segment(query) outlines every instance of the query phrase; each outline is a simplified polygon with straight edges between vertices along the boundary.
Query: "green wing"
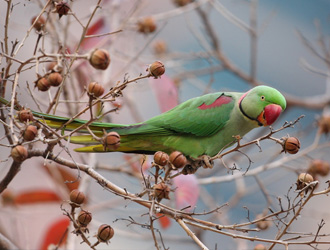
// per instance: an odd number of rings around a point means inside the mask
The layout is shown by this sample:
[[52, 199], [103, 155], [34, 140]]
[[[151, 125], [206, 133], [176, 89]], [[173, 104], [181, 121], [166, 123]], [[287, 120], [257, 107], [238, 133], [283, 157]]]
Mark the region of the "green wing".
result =
[[169, 135], [182, 134], [198, 136], [211, 136], [221, 130], [229, 119], [231, 111], [234, 108], [236, 97], [229, 93], [214, 93], [191, 99], [164, 113], [148, 120], [141, 124], [137, 124], [131, 128], [127, 127], [122, 129], [127, 131], [121, 134], [148, 134], [152, 133], [156, 135]]

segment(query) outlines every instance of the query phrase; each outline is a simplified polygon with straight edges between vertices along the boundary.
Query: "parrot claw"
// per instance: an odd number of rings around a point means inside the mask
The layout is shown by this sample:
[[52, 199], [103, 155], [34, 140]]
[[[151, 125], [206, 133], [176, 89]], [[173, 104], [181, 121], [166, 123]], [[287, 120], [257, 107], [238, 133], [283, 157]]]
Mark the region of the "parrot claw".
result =
[[202, 155], [201, 158], [201, 163], [203, 167], [204, 168], [208, 168], [212, 169], [214, 164], [214, 162], [212, 161], [210, 161], [210, 157], [206, 155]]

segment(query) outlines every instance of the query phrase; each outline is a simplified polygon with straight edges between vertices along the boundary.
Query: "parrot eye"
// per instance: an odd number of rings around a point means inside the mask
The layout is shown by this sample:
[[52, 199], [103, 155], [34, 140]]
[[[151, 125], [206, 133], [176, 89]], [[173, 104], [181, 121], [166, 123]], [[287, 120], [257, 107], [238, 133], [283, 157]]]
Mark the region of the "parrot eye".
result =
[[265, 96], [261, 96], [261, 99], [262, 101], [265, 100]]

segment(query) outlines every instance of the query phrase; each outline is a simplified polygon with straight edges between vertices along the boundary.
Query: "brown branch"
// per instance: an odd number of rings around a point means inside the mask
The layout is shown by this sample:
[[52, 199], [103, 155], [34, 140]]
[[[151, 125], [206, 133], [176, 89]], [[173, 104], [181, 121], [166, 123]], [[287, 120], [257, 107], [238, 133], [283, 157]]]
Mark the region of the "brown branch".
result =
[[1, 180], [0, 185], [0, 194], [5, 190], [10, 183], [18, 173], [20, 171], [21, 163], [22, 162], [19, 162], [13, 161], [10, 168], [5, 177]]

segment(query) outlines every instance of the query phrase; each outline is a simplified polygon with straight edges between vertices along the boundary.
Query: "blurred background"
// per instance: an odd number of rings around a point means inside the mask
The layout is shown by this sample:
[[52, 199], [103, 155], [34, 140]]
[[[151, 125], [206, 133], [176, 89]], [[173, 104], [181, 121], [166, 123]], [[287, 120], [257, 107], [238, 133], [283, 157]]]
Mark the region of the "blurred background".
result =
[[[276, 88], [286, 96], [290, 105], [273, 127], [280, 128], [285, 121], [295, 121], [301, 114], [305, 116], [299, 123], [274, 135], [277, 139], [287, 135], [299, 137], [301, 144], [301, 152], [293, 156], [281, 153], [282, 147], [273, 141], [261, 141], [262, 153], [256, 145], [243, 150], [253, 162], [250, 167], [248, 158], [238, 153], [231, 154], [223, 159], [228, 166], [237, 165], [240, 171], [228, 171], [219, 160], [213, 169], [200, 169], [189, 181], [189, 191], [182, 191], [183, 199], [174, 191], [169, 199], [161, 202], [178, 209], [186, 202], [200, 213], [211, 210], [226, 203], [230, 204], [217, 213], [199, 217], [220, 224], [229, 225], [245, 222], [271, 207], [275, 211], [279, 209], [277, 197], [281, 197], [286, 205], [286, 196], [294, 200], [297, 175], [306, 171], [315, 158], [329, 163], [329, 137], [323, 134], [318, 137], [318, 121], [329, 112], [330, 88], [330, 49], [329, 45], [330, 25], [330, 2], [326, 0], [257, 1], [225, 0], [221, 1], [205, 0], [195, 1], [183, 6], [172, 0], [161, 1], [141, 0], [103, 0], [90, 25], [92, 35], [122, 30], [112, 35], [89, 39], [82, 44], [78, 54], [86, 54], [95, 48], [105, 48], [110, 52], [111, 64], [106, 71], [93, 70], [84, 60], [76, 60], [67, 79], [67, 95], [59, 98], [83, 102], [68, 104], [60, 102], [56, 111], [56, 115], [67, 116], [70, 105], [74, 112], [86, 106], [87, 96], [84, 89], [90, 81], [99, 81], [108, 90], [117, 83], [146, 73], [148, 65], [158, 60], [164, 63], [167, 72], [159, 79], [143, 79], [129, 85], [115, 103], [105, 103], [105, 111], [118, 106], [118, 111], [107, 116], [104, 121], [127, 124], [143, 121], [169, 109], [186, 100], [210, 92], [230, 91], [245, 92], [257, 84], [264, 84]], [[79, 172], [81, 179], [70, 186], [63, 184], [65, 180], [75, 180], [78, 172], [62, 167], [63, 182], [52, 172], [60, 166], [41, 158], [32, 158], [23, 163], [20, 171], [5, 191], [0, 209], [0, 232], [14, 242], [21, 249], [45, 249], [47, 239], [69, 225], [60, 208], [62, 201], [68, 199], [69, 190], [80, 185], [89, 198], [84, 208], [94, 213], [90, 230], [93, 237], [99, 224], [108, 223], [115, 229], [115, 236], [109, 245], [101, 244], [96, 249], [155, 249], [150, 231], [138, 225], [132, 225], [126, 220], [130, 215], [139, 223], [148, 223], [147, 209], [112, 194], [90, 178]], [[82, 28], [77, 19], [86, 24], [98, 1], [77, 0], [68, 2], [74, 15], [58, 17], [50, 9], [47, 30], [38, 43], [37, 55], [41, 55], [40, 48], [49, 53], [58, 53], [60, 49], [73, 53], [82, 33]], [[143, 188], [142, 179], [112, 169], [118, 166], [133, 172], [139, 172], [141, 157], [119, 153], [103, 154], [77, 154], [72, 151], [73, 158], [79, 162], [99, 166], [98, 171], [111, 182], [134, 193], [139, 193]], [[26, 36], [33, 17], [40, 13], [46, 1], [13, 1], [8, 32], [9, 40], [12, 45], [17, 38], [19, 44], [25, 42], [15, 57], [21, 61], [31, 58], [39, 35], [33, 30]], [[326, 223], [321, 232], [326, 235], [330, 230], [329, 198], [323, 195], [314, 198], [307, 204], [298, 220], [292, 224], [291, 232], [315, 233], [322, 218]], [[52, 88], [47, 94], [33, 89], [37, 74], [45, 73], [45, 64], [21, 72], [17, 94], [21, 104], [34, 109], [45, 111], [56, 90]], [[157, 224], [166, 247], [173, 249], [200, 249], [172, 219]], [[235, 239], [229, 236], [196, 230], [196, 234], [211, 249], [253, 249], [257, 242]], [[1, 146], [0, 178], [5, 176], [11, 165], [10, 148]], [[274, 239], [278, 230], [274, 223], [264, 231], [247, 233], [231, 232], [247, 236]], [[69, 235], [67, 249], [89, 249], [77, 236]], [[4, 30], [7, 2], [1, 1], [0, 38], [4, 42]], [[253, 131], [244, 137], [244, 143], [269, 132], [269, 127]], [[145, 18], [151, 18], [155, 27], [154, 32], [141, 31], [141, 24]], [[328, 176], [319, 177], [318, 191], [327, 187]], [[6, 98], [10, 98], [12, 91], [9, 83], [6, 90]], [[329, 249], [329, 244], [318, 245], [316, 249]], [[152, 159], [149, 155], [144, 167], [148, 168]], [[6, 60], [1, 56], [1, 68], [5, 68]], [[61, 157], [70, 158], [65, 153], [58, 150]], [[13, 73], [19, 65], [14, 63], [11, 69]], [[264, 171], [260, 169], [270, 163], [270, 167]], [[2, 138], [5, 132], [1, 126], [0, 132]], [[9, 145], [3, 138], [0, 144]], [[277, 244], [274, 249], [285, 249]], [[45, 147], [40, 141], [36, 146]], [[310, 249], [307, 245], [298, 249]]]

